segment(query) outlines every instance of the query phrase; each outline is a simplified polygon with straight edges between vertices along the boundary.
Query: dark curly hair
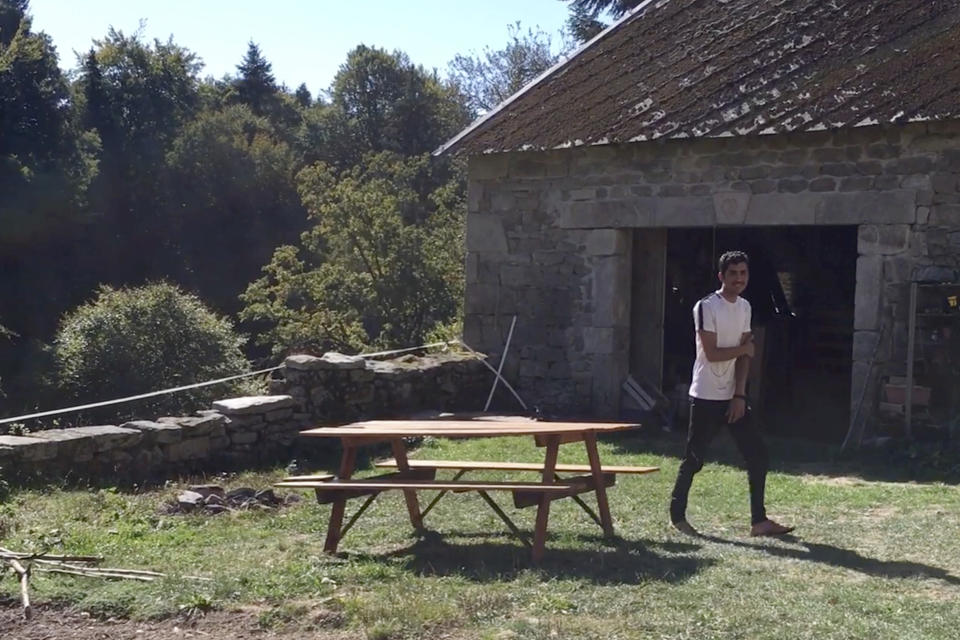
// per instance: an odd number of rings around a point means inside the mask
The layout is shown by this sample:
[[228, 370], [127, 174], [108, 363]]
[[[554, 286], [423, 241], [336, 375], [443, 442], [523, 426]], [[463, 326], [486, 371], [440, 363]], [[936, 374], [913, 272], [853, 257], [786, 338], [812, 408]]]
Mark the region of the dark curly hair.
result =
[[744, 251], [728, 251], [721, 255], [718, 263], [719, 273], [724, 274], [730, 265], [743, 263], [749, 266], [749, 257]]

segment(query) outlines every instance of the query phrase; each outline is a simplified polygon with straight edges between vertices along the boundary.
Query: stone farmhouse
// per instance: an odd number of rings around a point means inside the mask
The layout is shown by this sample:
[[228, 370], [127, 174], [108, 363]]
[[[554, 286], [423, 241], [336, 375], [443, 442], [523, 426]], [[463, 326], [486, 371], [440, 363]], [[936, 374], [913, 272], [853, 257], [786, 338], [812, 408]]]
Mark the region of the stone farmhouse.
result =
[[716, 288], [716, 259], [725, 249], [743, 249], [751, 255], [751, 283], [746, 295], [753, 305], [755, 334], [763, 349], [754, 362], [751, 392], [772, 431], [838, 440], [852, 418], [867, 420], [876, 410], [884, 380], [905, 370], [910, 281], [956, 281], [960, 261], [960, 3], [956, 0], [648, 0], [436, 151], [469, 157], [464, 339], [472, 348], [500, 354], [514, 315], [518, 319], [504, 371], [522, 397], [546, 412], [609, 417], [620, 414], [625, 380], [629, 374], [682, 398], [694, 355], [692, 304]]

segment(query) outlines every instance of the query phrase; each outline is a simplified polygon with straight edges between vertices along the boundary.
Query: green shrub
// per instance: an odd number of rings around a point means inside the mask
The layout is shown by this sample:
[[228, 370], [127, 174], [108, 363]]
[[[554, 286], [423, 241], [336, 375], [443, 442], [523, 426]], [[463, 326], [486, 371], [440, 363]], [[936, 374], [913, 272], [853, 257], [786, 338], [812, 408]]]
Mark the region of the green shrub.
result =
[[[117, 290], [104, 286], [99, 289], [96, 299], [81, 306], [62, 319], [53, 347], [56, 386], [74, 402], [85, 403], [122, 397], [234, 375], [249, 370], [240, 348], [242, 342], [229, 321], [208, 310], [199, 299], [165, 283], [156, 283], [137, 288]], [[210, 401], [231, 394], [228, 385], [213, 385], [190, 391], [154, 397], [131, 404], [112, 406], [111, 414], [146, 418], [156, 415], [176, 415], [207, 407]]]

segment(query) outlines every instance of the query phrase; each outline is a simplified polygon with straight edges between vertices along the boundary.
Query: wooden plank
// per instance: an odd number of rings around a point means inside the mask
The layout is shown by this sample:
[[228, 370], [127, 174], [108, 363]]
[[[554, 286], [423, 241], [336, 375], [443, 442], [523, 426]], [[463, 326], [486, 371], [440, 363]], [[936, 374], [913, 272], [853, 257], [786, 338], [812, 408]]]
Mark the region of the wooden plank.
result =
[[[415, 530], [419, 530], [423, 529], [420, 508], [415, 490], [404, 490], [404, 497], [411, 523]], [[401, 474], [409, 474], [410, 470], [407, 460], [406, 449], [402, 439], [393, 439], [391, 442], [392, 452], [397, 463], [398, 469]]]
[[283, 481], [300, 480], [307, 480], [324, 481], [332, 479], [335, 477], [333, 474], [317, 474], [315, 475], [306, 475], [288, 476], [283, 479]]
[[[546, 492], [542, 492], [538, 508], [536, 519], [532, 552], [533, 563], [538, 563], [542, 558], [545, 548], [545, 544], [551, 500]], [[556, 481], [555, 468], [557, 461], [560, 439], [559, 435], [552, 435], [547, 437], [544, 467], [542, 473], [542, 481], [544, 485], [560, 484]]]
[[[554, 500], [579, 494], [591, 492], [595, 490], [592, 476], [587, 475], [574, 478], [565, 479], [564, 482], [576, 482], [575, 488], [562, 495], [554, 494], [549, 494], [549, 499]], [[539, 505], [541, 498], [544, 494], [540, 491], [515, 490], [513, 493], [515, 508], [524, 508]], [[604, 487], [611, 487], [615, 485], [616, 479], [615, 474], [602, 474], [602, 480]]]
[[325, 482], [309, 481], [293, 481], [276, 483], [275, 486], [291, 488], [320, 488], [325, 491], [361, 491], [412, 490], [483, 491], [506, 490], [510, 491], [527, 490], [539, 492], [562, 493], [577, 488], [577, 484], [565, 481], [546, 485], [535, 482], [507, 482], [491, 481], [477, 482], [455, 481], [376, 481], [354, 480], [338, 481], [334, 480]]
[[[338, 496], [333, 503], [324, 546], [325, 553], [335, 554], [342, 535], [343, 518], [345, 513], [346, 496]], [[356, 459], [356, 447], [345, 446], [342, 453], [340, 466], [338, 472], [338, 477], [345, 479], [350, 478], [354, 470]], [[318, 502], [322, 501], [323, 497], [318, 490], [316, 495]]]
[[614, 535], [614, 531], [606, 493], [606, 488], [601, 471], [601, 465], [596, 443], [596, 435], [590, 432], [585, 439], [585, 444], [592, 472], [591, 479], [594, 485], [602, 527], [606, 536], [611, 537]]
[[[514, 471], [543, 471], [544, 463], [532, 462], [471, 461], [459, 460], [428, 460], [408, 459], [408, 464], [412, 469], [421, 468], [427, 468], [457, 470], [491, 470]], [[601, 465], [601, 472], [608, 473], [644, 474], [660, 471], [659, 467], [624, 466], [614, 465]], [[588, 464], [566, 464], [558, 463], [555, 467], [556, 472], [563, 473], [589, 473], [592, 467]], [[396, 463], [393, 459], [377, 462], [374, 466], [381, 468], [396, 468]]]
[[637, 423], [561, 423], [524, 421], [515, 423], [503, 422], [419, 420], [421, 421], [374, 421], [354, 423], [337, 427], [322, 427], [300, 431], [301, 435], [321, 437], [341, 437], [372, 438], [422, 436], [429, 435], [441, 437], [461, 437], [529, 435], [548, 434], [570, 434], [575, 435], [593, 431], [600, 432], [611, 432], [639, 428]]

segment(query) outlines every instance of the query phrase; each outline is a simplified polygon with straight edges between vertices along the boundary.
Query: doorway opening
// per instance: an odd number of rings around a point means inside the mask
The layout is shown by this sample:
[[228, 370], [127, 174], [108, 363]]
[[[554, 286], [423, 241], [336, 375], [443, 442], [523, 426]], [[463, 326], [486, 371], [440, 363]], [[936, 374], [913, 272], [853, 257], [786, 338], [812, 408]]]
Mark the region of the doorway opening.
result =
[[843, 439], [849, 423], [857, 240], [856, 226], [822, 227], [761, 227], [667, 230], [665, 269], [662, 372], [663, 389], [669, 396], [682, 398], [689, 386], [695, 349], [692, 307], [702, 297], [719, 288], [716, 263], [720, 255], [729, 250], [744, 250], [750, 257], [750, 281], [743, 295], [751, 303], [757, 355], [752, 362], [747, 391], [756, 417], [768, 433], [835, 442]]

